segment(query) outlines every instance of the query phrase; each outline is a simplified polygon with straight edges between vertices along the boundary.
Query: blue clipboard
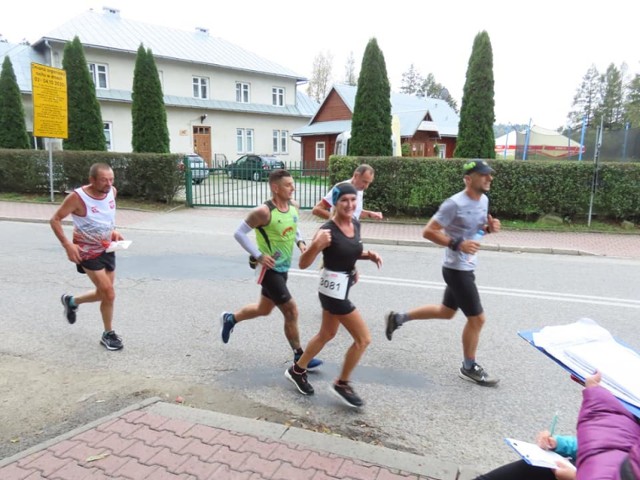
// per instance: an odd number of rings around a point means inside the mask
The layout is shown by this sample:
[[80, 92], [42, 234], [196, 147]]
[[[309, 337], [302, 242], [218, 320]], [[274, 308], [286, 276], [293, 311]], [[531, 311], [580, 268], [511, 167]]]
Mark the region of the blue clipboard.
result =
[[[535, 348], [544, 354], [570, 373], [572, 379], [579, 383], [584, 384], [585, 378], [578, 374], [566, 365], [550, 354], [544, 349], [535, 345], [533, 339], [533, 333], [534, 333], [540, 330], [530, 330], [526, 331], [519, 331], [517, 334]], [[626, 409], [632, 413], [636, 418], [640, 418], [640, 408], [625, 401], [620, 399], [618, 399]]]

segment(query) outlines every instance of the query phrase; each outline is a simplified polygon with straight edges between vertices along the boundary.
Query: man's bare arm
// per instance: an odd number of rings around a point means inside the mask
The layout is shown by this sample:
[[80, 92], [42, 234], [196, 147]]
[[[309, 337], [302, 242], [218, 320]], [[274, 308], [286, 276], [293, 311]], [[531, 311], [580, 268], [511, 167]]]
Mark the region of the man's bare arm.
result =
[[327, 220], [330, 218], [330, 206], [328, 206], [326, 202], [322, 199], [313, 207], [312, 212], [313, 215]]

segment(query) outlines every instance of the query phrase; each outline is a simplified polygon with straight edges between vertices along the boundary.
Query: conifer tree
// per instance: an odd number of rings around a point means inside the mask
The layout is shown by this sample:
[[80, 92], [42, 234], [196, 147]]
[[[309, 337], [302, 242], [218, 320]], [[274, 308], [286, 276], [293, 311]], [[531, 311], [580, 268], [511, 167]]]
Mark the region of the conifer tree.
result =
[[137, 52], [132, 89], [132, 146], [134, 152], [161, 153], [170, 153], [170, 141], [167, 123], [167, 118], [162, 89], [157, 68], [151, 50], [147, 49], [141, 44]]
[[9, 57], [5, 56], [0, 74], [0, 148], [15, 149], [29, 149], [30, 145], [29, 138], [26, 127], [24, 109], [21, 95], [13, 67]]
[[68, 116], [68, 138], [63, 141], [64, 150], [106, 151], [106, 141], [104, 133], [104, 124], [102, 119], [100, 105], [97, 99], [95, 86], [86, 60], [83, 47], [78, 36], [75, 36], [72, 42], [67, 43], [64, 48], [62, 65], [67, 78]]
[[360, 71], [352, 121], [351, 138], [349, 145], [349, 155], [360, 156], [392, 156], [392, 146], [390, 85], [387, 73], [385, 61], [376, 39], [372, 38], [368, 43], [364, 53]]
[[495, 113], [493, 63], [493, 57], [490, 39], [487, 31], [482, 31], [476, 35], [468, 65], [463, 93], [457, 142], [454, 156], [461, 158], [474, 158], [491, 159], [495, 158], [495, 138], [493, 128], [495, 121]]

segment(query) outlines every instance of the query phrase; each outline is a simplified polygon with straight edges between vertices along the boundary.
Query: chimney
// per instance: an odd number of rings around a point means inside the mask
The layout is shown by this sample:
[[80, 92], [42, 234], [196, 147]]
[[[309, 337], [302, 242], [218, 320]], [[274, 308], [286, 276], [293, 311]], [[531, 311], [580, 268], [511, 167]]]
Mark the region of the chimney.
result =
[[120, 16], [120, 11], [119, 9], [105, 6], [104, 5], [103, 10], [104, 14], [107, 14], [112, 15], [119, 18]]

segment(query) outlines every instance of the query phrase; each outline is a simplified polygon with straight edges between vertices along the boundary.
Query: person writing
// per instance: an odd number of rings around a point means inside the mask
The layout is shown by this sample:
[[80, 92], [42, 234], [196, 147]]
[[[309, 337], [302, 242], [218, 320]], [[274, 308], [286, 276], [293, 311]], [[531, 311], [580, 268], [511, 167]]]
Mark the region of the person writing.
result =
[[576, 468], [572, 465], [576, 462], [577, 449], [578, 445], [576, 436], [571, 436], [553, 435], [550, 431], [546, 430], [538, 433], [536, 440], [536, 444], [541, 448], [545, 450], [553, 451], [569, 459], [565, 462], [559, 462], [556, 469], [535, 466], [531, 465], [524, 460], [519, 460], [502, 466], [489, 472], [476, 477], [474, 480], [572, 480], [576, 479]]
[[[115, 253], [106, 251], [112, 241], [119, 241], [124, 239], [115, 228], [116, 199], [117, 191], [113, 185], [114, 173], [110, 166], [104, 163], [95, 163], [89, 169], [89, 184], [78, 188], [68, 195], [50, 220], [50, 226], [66, 252], [68, 259], [75, 264], [78, 272], [87, 275], [95, 286], [94, 290], [79, 296], [63, 294], [61, 298], [65, 316], [69, 324], [75, 324], [78, 306], [84, 303], [99, 302], [104, 330], [100, 342], [108, 350], [121, 350], [123, 346], [122, 340], [112, 328], [115, 297]], [[67, 237], [63, 229], [62, 222], [62, 220], [71, 214], [74, 226], [72, 242]]]
[[372, 339], [369, 330], [358, 310], [349, 299], [350, 288], [357, 282], [356, 262], [360, 259], [373, 261], [380, 269], [383, 260], [376, 252], [369, 250], [364, 253], [360, 233], [360, 223], [354, 216], [357, 205], [357, 189], [348, 182], [334, 186], [332, 202], [335, 207], [334, 217], [323, 225], [317, 232], [307, 250], [300, 255], [299, 268], [307, 269], [322, 252], [323, 264], [318, 293], [322, 309], [322, 319], [320, 330], [308, 343], [302, 356], [285, 372], [285, 376], [295, 385], [299, 392], [305, 395], [312, 395], [315, 391], [308, 381], [306, 371], [312, 358], [320, 352], [328, 342], [334, 339], [341, 324], [354, 339], [346, 353], [340, 374], [329, 390], [346, 405], [358, 408], [365, 404], [350, 385], [351, 375]]

